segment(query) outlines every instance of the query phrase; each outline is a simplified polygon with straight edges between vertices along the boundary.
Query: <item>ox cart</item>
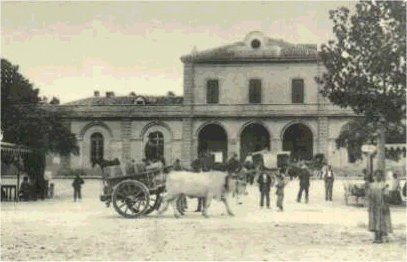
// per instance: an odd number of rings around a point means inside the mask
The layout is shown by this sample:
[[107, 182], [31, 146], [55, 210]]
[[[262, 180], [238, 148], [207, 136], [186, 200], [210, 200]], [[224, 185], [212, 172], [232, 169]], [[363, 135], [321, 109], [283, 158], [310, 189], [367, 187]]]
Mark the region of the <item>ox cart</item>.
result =
[[149, 214], [160, 207], [161, 201], [161, 194], [163, 193], [165, 186], [165, 173], [162, 171], [167, 168], [148, 169], [143, 172], [130, 173], [119, 170], [123, 170], [119, 165], [110, 167], [111, 168], [116, 169], [116, 175], [111, 174], [115, 172], [107, 172], [109, 168], [103, 168], [102, 185], [102, 193], [99, 199], [109, 207], [111, 203], [118, 214], [126, 218], [135, 218]]

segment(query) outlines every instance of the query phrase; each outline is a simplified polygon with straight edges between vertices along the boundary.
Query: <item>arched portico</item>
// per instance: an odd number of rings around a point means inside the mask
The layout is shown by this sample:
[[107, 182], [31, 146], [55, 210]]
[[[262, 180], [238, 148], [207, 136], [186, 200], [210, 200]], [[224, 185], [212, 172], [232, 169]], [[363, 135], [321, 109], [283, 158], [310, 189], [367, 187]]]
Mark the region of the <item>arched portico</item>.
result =
[[240, 134], [240, 157], [242, 161], [245, 159], [248, 154], [265, 149], [270, 150], [270, 135], [268, 131], [265, 126], [260, 123], [254, 122], [245, 125]]
[[209, 151], [209, 153], [222, 152], [223, 160], [224, 162], [227, 158], [227, 149], [228, 141], [227, 134], [224, 128], [220, 125], [216, 123], [208, 123], [198, 130], [198, 156], [204, 152]]
[[314, 136], [312, 131], [306, 124], [302, 123], [293, 123], [286, 127], [283, 131], [283, 151], [290, 151], [292, 157], [298, 160], [307, 160], [312, 159], [314, 151]]

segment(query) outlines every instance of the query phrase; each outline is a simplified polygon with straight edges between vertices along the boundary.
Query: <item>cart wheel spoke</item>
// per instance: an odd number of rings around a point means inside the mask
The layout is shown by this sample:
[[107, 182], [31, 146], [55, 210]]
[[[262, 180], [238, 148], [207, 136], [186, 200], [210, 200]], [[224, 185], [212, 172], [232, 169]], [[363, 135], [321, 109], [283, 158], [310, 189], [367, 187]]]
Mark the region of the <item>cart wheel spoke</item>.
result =
[[150, 195], [147, 187], [143, 184], [137, 181], [133, 180], [126, 180], [119, 183], [114, 190], [112, 196], [112, 202], [115, 209], [118, 213], [124, 217], [129, 218], [135, 218], [141, 215], [144, 215], [149, 206], [149, 199]]

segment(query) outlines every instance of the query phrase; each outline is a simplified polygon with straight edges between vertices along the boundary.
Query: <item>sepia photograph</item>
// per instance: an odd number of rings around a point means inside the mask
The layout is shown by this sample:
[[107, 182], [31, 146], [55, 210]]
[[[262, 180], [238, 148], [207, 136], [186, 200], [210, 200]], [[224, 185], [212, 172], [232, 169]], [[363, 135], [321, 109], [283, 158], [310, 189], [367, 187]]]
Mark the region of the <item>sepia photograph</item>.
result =
[[406, 1], [94, 1], [10, 1], [0, 1], [1, 67], [1, 157], [0, 261], [406, 261], [406, 202]]

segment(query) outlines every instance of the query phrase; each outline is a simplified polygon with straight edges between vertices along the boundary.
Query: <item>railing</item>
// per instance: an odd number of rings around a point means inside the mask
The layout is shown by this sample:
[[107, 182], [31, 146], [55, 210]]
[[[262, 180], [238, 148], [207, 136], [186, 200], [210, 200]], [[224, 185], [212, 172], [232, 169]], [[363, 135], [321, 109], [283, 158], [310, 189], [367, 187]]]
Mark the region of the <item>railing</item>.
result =
[[16, 201], [18, 200], [17, 195], [17, 189], [16, 185], [1, 185], [1, 201]]

